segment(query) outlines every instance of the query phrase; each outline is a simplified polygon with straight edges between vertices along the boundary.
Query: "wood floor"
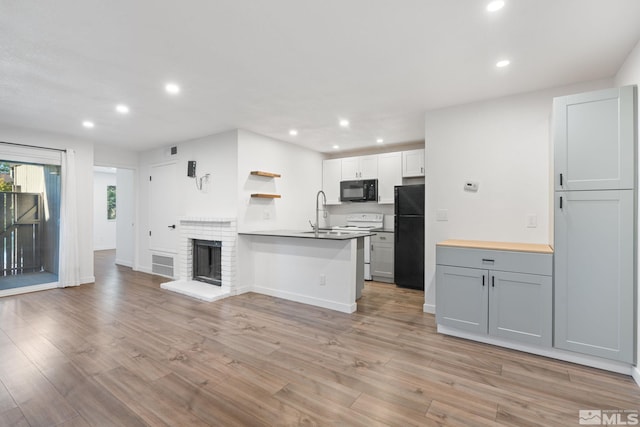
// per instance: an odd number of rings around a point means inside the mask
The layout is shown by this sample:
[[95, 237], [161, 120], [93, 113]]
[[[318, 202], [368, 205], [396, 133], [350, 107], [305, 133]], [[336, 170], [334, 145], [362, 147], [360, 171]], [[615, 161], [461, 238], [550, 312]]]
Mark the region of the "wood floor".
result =
[[342, 425], [346, 426], [525, 425], [562, 426], [578, 425], [578, 409], [640, 409], [640, 390], [629, 377], [436, 334], [433, 315], [422, 313], [423, 293], [367, 282], [357, 313], [350, 315], [251, 293], [208, 304], [159, 289], [162, 279], [113, 265], [113, 252], [96, 254], [96, 284], [0, 299], [0, 426], [210, 426]]

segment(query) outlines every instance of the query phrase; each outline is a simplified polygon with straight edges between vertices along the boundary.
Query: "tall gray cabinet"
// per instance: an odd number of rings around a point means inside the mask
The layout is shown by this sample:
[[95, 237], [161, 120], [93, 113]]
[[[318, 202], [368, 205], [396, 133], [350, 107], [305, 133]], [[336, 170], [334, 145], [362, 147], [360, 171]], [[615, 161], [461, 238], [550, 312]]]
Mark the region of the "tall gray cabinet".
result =
[[634, 263], [636, 242], [635, 222], [636, 114], [636, 86], [625, 87], [562, 97], [554, 99], [554, 254], [554, 347], [629, 363], [634, 362]]

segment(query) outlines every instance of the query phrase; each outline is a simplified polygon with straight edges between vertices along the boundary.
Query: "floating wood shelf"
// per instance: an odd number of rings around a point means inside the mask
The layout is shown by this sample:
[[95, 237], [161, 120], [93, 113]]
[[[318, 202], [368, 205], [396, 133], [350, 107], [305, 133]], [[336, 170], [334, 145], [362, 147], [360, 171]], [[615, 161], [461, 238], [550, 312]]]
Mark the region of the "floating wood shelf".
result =
[[282, 176], [279, 174], [261, 171], [251, 171], [250, 174], [260, 176], [274, 178], [278, 178]]
[[258, 193], [254, 193], [250, 195], [253, 198], [281, 198], [281, 195], [277, 194], [272, 194]]

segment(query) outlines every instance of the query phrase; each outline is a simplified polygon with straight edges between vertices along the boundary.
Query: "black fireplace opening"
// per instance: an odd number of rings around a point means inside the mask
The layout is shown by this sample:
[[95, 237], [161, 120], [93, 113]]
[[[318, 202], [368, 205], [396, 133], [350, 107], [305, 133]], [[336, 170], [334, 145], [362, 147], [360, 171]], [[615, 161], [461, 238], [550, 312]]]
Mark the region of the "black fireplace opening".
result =
[[193, 279], [199, 281], [219, 286], [222, 284], [221, 269], [221, 259], [222, 241], [217, 241], [197, 240], [193, 239]]

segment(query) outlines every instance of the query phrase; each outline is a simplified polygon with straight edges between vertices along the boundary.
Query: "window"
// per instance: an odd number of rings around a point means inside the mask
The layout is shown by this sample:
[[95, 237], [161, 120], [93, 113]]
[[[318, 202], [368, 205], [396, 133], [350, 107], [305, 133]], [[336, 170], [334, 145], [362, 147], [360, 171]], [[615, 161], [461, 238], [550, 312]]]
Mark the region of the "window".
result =
[[116, 220], [116, 186], [110, 184], [107, 188], [107, 220]]

